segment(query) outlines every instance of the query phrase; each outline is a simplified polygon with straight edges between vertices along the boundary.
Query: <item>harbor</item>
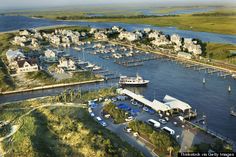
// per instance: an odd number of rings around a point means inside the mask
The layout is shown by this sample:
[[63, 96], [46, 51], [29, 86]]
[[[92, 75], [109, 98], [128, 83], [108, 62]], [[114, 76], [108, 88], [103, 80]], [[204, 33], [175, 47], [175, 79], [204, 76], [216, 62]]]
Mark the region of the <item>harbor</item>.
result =
[[[184, 101], [190, 104], [193, 109], [194, 116], [199, 124], [203, 121], [201, 115], [206, 115], [207, 119], [207, 126], [207, 131], [229, 141], [234, 141], [230, 143], [235, 143], [236, 139], [236, 118], [232, 114], [231, 107], [236, 105], [236, 92], [235, 70], [228, 70], [227, 68], [222, 67], [217, 67], [212, 63], [206, 60], [201, 60], [201, 62], [193, 60], [188, 60], [176, 57], [156, 51], [150, 51], [147, 49], [142, 49], [129, 45], [124, 45], [117, 43], [103, 43], [95, 42], [97, 43], [86, 44], [62, 49], [67, 55], [75, 59], [78, 64], [86, 64], [85, 69], [90, 70], [95, 74], [101, 75], [106, 82], [93, 83], [88, 85], [75, 85], [75, 86], [46, 89], [34, 91], [28, 91], [25, 93], [17, 93], [9, 95], [0, 95], [0, 102], [5, 102], [8, 100], [25, 100], [25, 99], [58, 94], [68, 88], [77, 89], [82, 88], [85, 90], [90, 90], [113, 86], [117, 86], [120, 75], [131, 76], [135, 76], [137, 72], [144, 78], [150, 81], [146, 87], [127, 87], [127, 89], [136, 94], [142, 95], [148, 100], [162, 100], [167, 94]], [[189, 122], [194, 124], [194, 120]]]

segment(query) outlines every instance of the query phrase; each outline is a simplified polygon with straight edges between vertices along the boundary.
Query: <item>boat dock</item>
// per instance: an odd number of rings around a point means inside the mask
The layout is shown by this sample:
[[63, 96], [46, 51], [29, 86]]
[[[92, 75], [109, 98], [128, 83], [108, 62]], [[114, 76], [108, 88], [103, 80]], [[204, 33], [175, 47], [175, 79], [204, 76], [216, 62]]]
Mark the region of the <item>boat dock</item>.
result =
[[138, 58], [129, 57], [131, 58], [121, 59], [116, 59], [114, 62], [117, 64], [122, 65], [128, 67], [135, 66], [139, 66], [143, 65], [145, 61], [155, 60], [161, 57], [156, 56], [154, 56], [142, 57], [142, 56]]
[[146, 106], [150, 107], [152, 109], [157, 112], [167, 113], [171, 113], [168, 111], [175, 110], [182, 111], [183, 113], [187, 113], [186, 116], [186, 118], [192, 118], [197, 116], [197, 113], [191, 110], [192, 108], [190, 105], [185, 102], [182, 101], [168, 95], [167, 95], [163, 98], [163, 102], [161, 102], [155, 99], [153, 101], [147, 100], [149, 99], [144, 98], [144, 96], [136, 94], [126, 89], [120, 89], [122, 88], [116, 90], [120, 94], [126, 95], [127, 96]]

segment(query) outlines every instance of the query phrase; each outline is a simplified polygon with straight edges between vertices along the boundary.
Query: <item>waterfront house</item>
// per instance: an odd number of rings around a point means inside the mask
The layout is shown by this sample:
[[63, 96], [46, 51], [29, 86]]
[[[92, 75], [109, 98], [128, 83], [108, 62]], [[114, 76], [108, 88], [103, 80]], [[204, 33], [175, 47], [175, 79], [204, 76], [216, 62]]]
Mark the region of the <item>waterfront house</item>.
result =
[[48, 49], [44, 52], [45, 58], [44, 56], [44, 60], [47, 62], [57, 62], [58, 58], [57, 57], [57, 53], [55, 51]]
[[25, 73], [29, 72], [38, 71], [39, 69], [39, 65], [38, 67], [37, 60], [35, 59], [26, 59], [22, 60], [18, 60], [17, 63], [17, 68], [16, 66], [17, 73]]
[[119, 35], [119, 39], [121, 40], [125, 39], [129, 41], [134, 41], [139, 39], [139, 36], [137, 34], [130, 32], [128, 32], [124, 31], [126, 32], [121, 32]]
[[36, 49], [36, 50], [40, 48], [38, 47], [40, 47], [37, 39], [36, 38], [32, 38], [31, 41], [31, 45], [32, 49]]
[[58, 67], [61, 68], [65, 68], [67, 70], [76, 70], [76, 68], [75, 61], [72, 59], [68, 57], [63, 57], [59, 59], [59, 63]]
[[148, 35], [148, 38], [151, 39], [158, 39], [162, 33], [163, 32], [157, 31], [150, 31]]
[[63, 36], [62, 38], [62, 42], [68, 44], [70, 43], [70, 38], [67, 36]]
[[22, 36], [27, 36], [31, 35], [32, 32], [29, 30], [19, 30], [19, 35]]
[[49, 36], [49, 41], [57, 46], [59, 46], [61, 42], [61, 38], [59, 36], [55, 35], [51, 36]]
[[171, 43], [168, 38], [164, 35], [159, 35], [159, 37], [157, 38], [154, 39], [156, 40], [151, 41], [152, 44], [156, 46], [166, 45], [171, 44]]
[[151, 32], [151, 28], [144, 28], [144, 32], [147, 34]]
[[110, 29], [114, 32], [119, 32], [119, 33], [125, 30], [121, 27], [115, 26], [114, 26]]
[[182, 39], [179, 35], [175, 34], [174, 34], [172, 35], [171, 35], [170, 39], [172, 43], [173, 43], [178, 46], [181, 46], [182, 44]]
[[177, 56], [181, 58], [188, 59], [192, 59], [192, 55], [190, 53], [182, 52], [178, 52], [178, 55]]
[[184, 43], [183, 47], [189, 52], [191, 52], [195, 55], [201, 55], [202, 53], [202, 49], [200, 45], [196, 43], [198, 42], [197, 41], [190, 38], [186, 38], [184, 39]]
[[10, 49], [6, 52], [6, 56], [9, 64], [17, 60], [21, 60], [26, 58], [25, 57], [23, 53], [21, 52], [19, 51], [21, 50], [14, 50]]
[[99, 31], [101, 32], [97, 32], [94, 34], [94, 38], [100, 40], [107, 40], [108, 39], [107, 35], [103, 32]]
[[91, 28], [89, 32], [91, 34], [93, 34], [99, 30], [96, 28]]
[[15, 36], [12, 42], [13, 45], [18, 45], [23, 47], [24, 45], [25, 47], [25, 43], [29, 40], [24, 36], [19, 37], [21, 36]]

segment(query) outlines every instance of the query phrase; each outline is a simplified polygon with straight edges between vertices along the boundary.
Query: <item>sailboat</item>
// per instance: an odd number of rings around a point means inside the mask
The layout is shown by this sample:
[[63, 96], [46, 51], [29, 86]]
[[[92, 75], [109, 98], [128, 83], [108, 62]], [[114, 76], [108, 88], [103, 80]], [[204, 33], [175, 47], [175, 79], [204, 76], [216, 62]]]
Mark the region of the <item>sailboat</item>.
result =
[[228, 92], [231, 92], [231, 86], [228, 87]]
[[204, 77], [202, 82], [203, 82], [204, 85], [206, 82], [205, 78]]
[[230, 113], [231, 115], [236, 117], [236, 110], [235, 112], [233, 106], [230, 111]]

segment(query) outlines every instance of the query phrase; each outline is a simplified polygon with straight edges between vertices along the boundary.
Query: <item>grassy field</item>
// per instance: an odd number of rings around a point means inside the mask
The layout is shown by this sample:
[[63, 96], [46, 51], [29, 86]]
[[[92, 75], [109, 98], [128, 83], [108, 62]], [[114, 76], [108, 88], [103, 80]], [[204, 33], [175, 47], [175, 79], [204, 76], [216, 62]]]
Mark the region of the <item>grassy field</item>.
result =
[[[5, 157], [16, 156], [81, 156], [88, 157], [92, 156], [101, 157], [121, 156], [139, 157], [143, 156], [140, 152], [136, 150], [128, 144], [120, 139], [119, 137], [97, 123], [89, 114], [86, 108], [82, 107], [52, 107], [39, 108], [18, 120], [18, 118], [34, 107], [40, 106], [46, 102], [49, 102], [47, 98], [42, 100], [26, 101], [1, 106], [0, 115], [1, 120], [11, 120], [16, 119], [13, 123], [17, 123], [22, 125], [20, 129], [13, 135], [12, 140], [3, 140], [3, 147], [6, 153]], [[101, 89], [103, 90], [83, 93], [81, 99], [85, 101], [86, 98], [96, 98], [95, 92], [104, 95], [110, 94], [113, 92], [107, 92], [113, 89]], [[5, 130], [0, 130], [5, 135]]]
[[208, 6], [177, 6], [175, 7], [161, 7], [157, 9], [153, 9], [153, 13], [161, 14], [165, 14], [170, 13], [175, 11], [184, 10], [200, 9], [208, 8]]
[[173, 27], [174, 26], [180, 29], [196, 31], [210, 32], [217, 33], [226, 34], [230, 34], [235, 35], [236, 33], [235, 24], [236, 26], [236, 15], [228, 16], [209, 16], [201, 15], [197, 16], [189, 15], [178, 15], [180, 16], [168, 17], [156, 17], [136, 18], [117, 18], [97, 19], [89, 19], [89, 21], [98, 22], [120, 22], [138, 24], [136, 23], [143, 24], [147, 24], [157, 26], [169, 26]]
[[[139, 17], [143, 13], [133, 8], [129, 11], [128, 9], [121, 10], [116, 9], [111, 10], [98, 8], [92, 11], [86, 10], [87, 11], [72, 9], [73, 10], [41, 11], [22, 13], [22, 15], [29, 16], [35, 16], [45, 18], [53, 19], [76, 20], [86, 19], [87, 20], [97, 22], [118, 22], [148, 24], [158, 26], [167, 26], [176, 27], [180, 29], [196, 31], [211, 32], [216, 33], [227, 34], [231, 34], [235, 35], [236, 33], [235, 24], [236, 26], [236, 12], [235, 8], [219, 8], [216, 10], [211, 12], [205, 13], [188, 14], [175, 16], [153, 17], [142, 17], [144, 16]], [[154, 8], [150, 7], [149, 9], [155, 13], [167, 13], [178, 10], [183, 10], [197, 8], [195, 7], [180, 7]], [[94, 14], [103, 15], [106, 17], [102, 17], [89, 19], [90, 18], [85, 16], [89, 14]], [[199, 8], [205, 8], [203, 7], [196, 7]]]
[[230, 53], [230, 50], [232, 50], [236, 51], [236, 45], [226, 44], [212, 43], [208, 43], [206, 47], [206, 56], [211, 56], [212, 59], [216, 59], [221, 60], [227, 59], [228, 57], [232, 57]]

